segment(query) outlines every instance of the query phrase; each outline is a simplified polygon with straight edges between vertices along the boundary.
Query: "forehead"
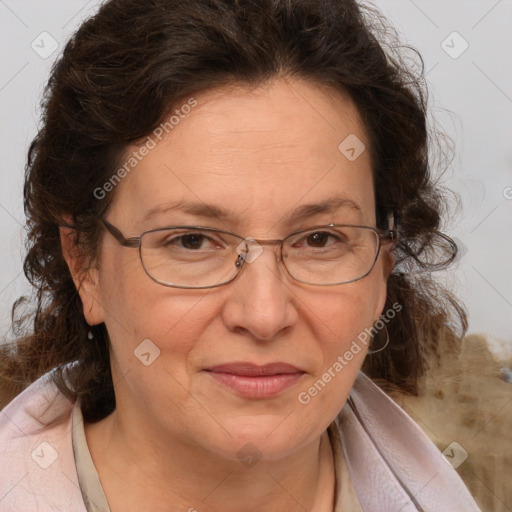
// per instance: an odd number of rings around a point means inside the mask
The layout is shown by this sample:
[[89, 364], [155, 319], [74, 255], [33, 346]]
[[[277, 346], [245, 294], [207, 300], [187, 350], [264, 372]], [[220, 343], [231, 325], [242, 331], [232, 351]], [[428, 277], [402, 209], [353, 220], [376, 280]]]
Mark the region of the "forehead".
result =
[[[183, 100], [183, 104], [195, 105], [191, 108], [174, 107], [172, 128], [159, 139], [150, 134], [156, 143], [117, 187], [114, 206], [132, 227], [159, 217], [156, 211], [168, 204], [192, 202], [214, 205], [237, 216], [236, 222], [263, 223], [267, 228], [278, 223], [280, 218], [290, 220], [290, 212], [304, 204], [312, 204], [336, 197], [356, 204], [360, 208], [343, 208], [343, 201], [338, 201], [350, 220], [371, 222], [374, 217], [373, 184], [369, 151], [369, 140], [357, 109], [347, 96], [305, 81], [288, 79], [280, 79], [255, 89], [241, 86], [223, 87]], [[171, 216], [163, 214], [162, 220], [170, 220], [180, 213], [175, 207]], [[140, 150], [139, 146], [129, 148], [125, 157]], [[357, 152], [346, 153], [347, 144]]]

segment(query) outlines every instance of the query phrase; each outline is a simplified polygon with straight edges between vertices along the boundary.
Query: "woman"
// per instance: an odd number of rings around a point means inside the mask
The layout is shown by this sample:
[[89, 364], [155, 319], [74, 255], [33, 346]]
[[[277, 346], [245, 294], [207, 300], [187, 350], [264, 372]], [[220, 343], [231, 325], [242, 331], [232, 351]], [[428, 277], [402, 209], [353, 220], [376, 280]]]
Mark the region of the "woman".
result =
[[32, 383], [2, 411], [0, 434], [2, 458], [8, 462], [0, 481], [0, 510], [341, 511], [479, 510], [460, 478], [422, 431], [375, 383], [416, 395], [428, 354], [437, 352], [443, 328], [458, 319], [463, 332], [467, 324], [461, 306], [429, 278], [429, 271], [445, 267], [455, 256], [456, 246], [438, 231], [443, 200], [430, 178], [423, 84], [390, 49], [387, 55], [376, 39], [378, 14], [349, 1], [156, 1], [110, 0], [74, 34], [53, 70], [45, 93], [43, 126], [29, 149], [24, 201], [30, 230], [25, 272], [39, 292], [33, 330], [5, 354], [1, 374], [13, 391]]

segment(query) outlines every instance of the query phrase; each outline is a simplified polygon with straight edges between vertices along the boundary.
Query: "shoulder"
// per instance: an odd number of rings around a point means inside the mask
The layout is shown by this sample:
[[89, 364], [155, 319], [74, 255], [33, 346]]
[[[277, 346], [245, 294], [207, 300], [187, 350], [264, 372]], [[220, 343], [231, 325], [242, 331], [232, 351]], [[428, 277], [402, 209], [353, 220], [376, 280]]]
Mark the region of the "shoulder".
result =
[[85, 512], [77, 478], [71, 438], [73, 403], [60, 392], [53, 381], [51, 371], [37, 380], [0, 411], [0, 457], [2, 464], [0, 471], [0, 511], [28, 510], [41, 511], [60, 510]]

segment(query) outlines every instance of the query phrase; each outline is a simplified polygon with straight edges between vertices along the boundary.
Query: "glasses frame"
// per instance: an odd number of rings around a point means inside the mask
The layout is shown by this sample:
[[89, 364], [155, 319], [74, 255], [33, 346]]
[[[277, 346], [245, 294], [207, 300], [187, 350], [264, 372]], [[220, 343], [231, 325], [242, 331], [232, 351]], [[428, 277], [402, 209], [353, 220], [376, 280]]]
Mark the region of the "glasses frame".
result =
[[[205, 289], [218, 287], [228, 284], [236, 279], [240, 274], [244, 267], [245, 259], [239, 254], [235, 264], [239, 270], [233, 277], [226, 281], [214, 285], [204, 286], [186, 286], [166, 283], [157, 279], [149, 273], [144, 264], [142, 256], [142, 239], [145, 234], [155, 232], [171, 229], [193, 229], [208, 230], [213, 232], [222, 233], [237, 237], [242, 241], [249, 240], [260, 245], [279, 245], [279, 252], [278, 263], [282, 263], [285, 269], [292, 279], [298, 282], [314, 286], [331, 286], [350, 283], [364, 278], [372, 271], [379, 256], [381, 247], [383, 245], [397, 241], [397, 233], [394, 227], [393, 219], [391, 216], [390, 228], [385, 230], [370, 226], [347, 224], [333, 224], [313, 226], [303, 229], [295, 231], [282, 239], [255, 240], [249, 237], [243, 237], [234, 233], [221, 229], [203, 226], [179, 225], [154, 228], [145, 231], [138, 236], [126, 238], [119, 229], [103, 218], [100, 220], [107, 230], [121, 246], [131, 248], [137, 248], [139, 251], [139, 258], [146, 274], [154, 281], [164, 286], [186, 289]], [[334, 227], [351, 227], [368, 229], [376, 233], [378, 240], [378, 246], [376, 252], [375, 257], [369, 270], [361, 276], [350, 280], [337, 283], [320, 284], [307, 282], [299, 279], [293, 276], [286, 265], [282, 256], [283, 245], [286, 240], [301, 233], [323, 228], [331, 228]]]

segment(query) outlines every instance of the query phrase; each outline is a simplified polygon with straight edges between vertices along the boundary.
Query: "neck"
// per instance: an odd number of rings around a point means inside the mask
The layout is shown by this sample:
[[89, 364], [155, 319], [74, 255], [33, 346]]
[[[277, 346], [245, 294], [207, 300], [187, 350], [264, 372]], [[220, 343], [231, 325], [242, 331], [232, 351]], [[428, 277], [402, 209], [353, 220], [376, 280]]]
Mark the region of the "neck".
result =
[[120, 510], [151, 510], [156, 512], [169, 510], [169, 503], [173, 503], [173, 510], [205, 512], [238, 512], [242, 510], [249, 512], [275, 511], [298, 512], [333, 512], [335, 478], [333, 457], [327, 432], [313, 442], [284, 459], [244, 464], [239, 461], [228, 460], [165, 436], [165, 442], [158, 442], [162, 437], [157, 434], [147, 436], [147, 429], [133, 428], [134, 422], [121, 422], [116, 411], [99, 423], [84, 425], [88, 446], [112, 512]]

